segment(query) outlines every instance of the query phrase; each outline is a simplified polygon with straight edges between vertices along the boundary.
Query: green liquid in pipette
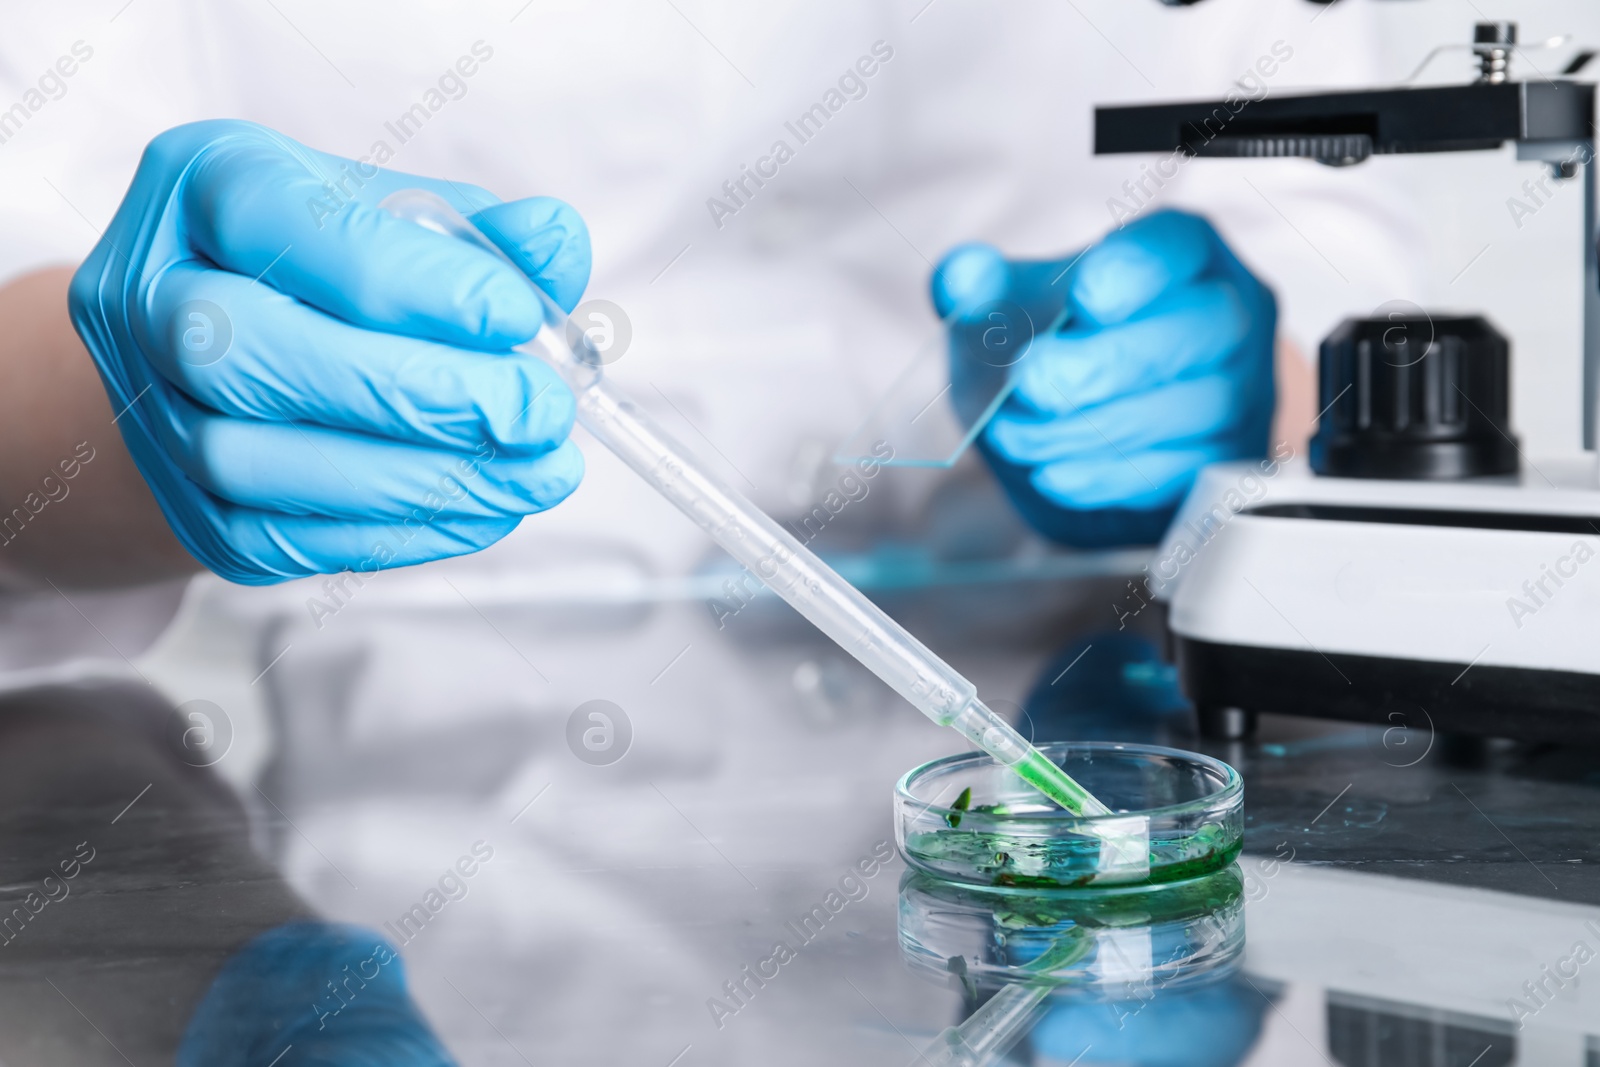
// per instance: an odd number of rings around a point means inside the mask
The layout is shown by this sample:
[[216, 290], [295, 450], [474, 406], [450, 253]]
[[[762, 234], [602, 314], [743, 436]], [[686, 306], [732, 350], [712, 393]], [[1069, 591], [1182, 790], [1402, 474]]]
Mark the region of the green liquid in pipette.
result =
[[1109, 813], [1109, 808], [1102, 804], [1042, 752], [1030, 746], [1028, 753], [1011, 767], [1012, 771], [1060, 807], [1076, 815], [1087, 816]]
[[1088, 930], [1075, 925], [1064, 932], [1043, 952], [1020, 968], [1023, 973], [1047, 976], [1072, 966], [1084, 959], [1096, 946], [1095, 940], [1088, 936]]

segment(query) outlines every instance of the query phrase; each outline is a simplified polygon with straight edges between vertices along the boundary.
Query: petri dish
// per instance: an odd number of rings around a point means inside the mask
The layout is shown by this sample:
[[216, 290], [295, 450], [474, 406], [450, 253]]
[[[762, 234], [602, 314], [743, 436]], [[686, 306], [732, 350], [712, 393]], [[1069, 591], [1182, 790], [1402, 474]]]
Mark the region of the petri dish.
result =
[[1171, 992], [1221, 979], [1237, 968], [1245, 942], [1244, 876], [1236, 863], [1220, 870], [1180, 882], [1083, 890], [1004, 890], [953, 883], [918, 871], [907, 871], [900, 884], [897, 927], [902, 956], [912, 970], [935, 982], [959, 981], [969, 993], [1015, 983], [1049, 986], [1055, 995], [1073, 994], [1115, 999], [1152, 988]]
[[988, 753], [973, 752], [942, 758], [908, 771], [895, 787], [896, 839], [900, 851], [910, 868], [958, 883], [1002, 889], [1077, 889], [1124, 885], [1152, 885], [1187, 880], [1224, 869], [1234, 862], [1242, 846], [1244, 785], [1236, 769], [1205, 755], [1163, 747], [1109, 742], [1060, 742], [1041, 745], [1038, 749], [1112, 809], [1112, 814], [1083, 818], [1055, 807]]

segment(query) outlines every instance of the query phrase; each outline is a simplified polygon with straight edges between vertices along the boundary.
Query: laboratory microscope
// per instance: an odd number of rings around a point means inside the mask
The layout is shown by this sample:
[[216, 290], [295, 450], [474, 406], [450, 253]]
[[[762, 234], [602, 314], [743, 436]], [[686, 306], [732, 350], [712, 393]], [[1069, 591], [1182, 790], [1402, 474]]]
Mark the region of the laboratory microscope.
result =
[[1582, 382], [1583, 452], [1551, 461], [1524, 456], [1509, 418], [1511, 343], [1485, 314], [1400, 309], [1347, 319], [1321, 342], [1318, 367], [1319, 417], [1307, 465], [1287, 465], [1253, 501], [1234, 491], [1245, 467], [1223, 464], [1204, 470], [1143, 582], [1167, 607], [1174, 657], [1205, 736], [1226, 739], [1248, 737], [1260, 712], [1286, 713], [1483, 736], [1543, 740], [1600, 739], [1600, 485], [1594, 461], [1600, 394], [1600, 270], [1596, 266], [1595, 85], [1572, 80], [1594, 53], [1580, 53], [1557, 78], [1515, 79], [1516, 25], [1480, 22], [1468, 49], [1477, 57], [1476, 80], [1468, 83], [1095, 108], [1095, 153], [1153, 153], [1189, 161], [1296, 157], [1345, 168], [1380, 154], [1490, 151], [1514, 143], [1516, 158], [1544, 169], [1538, 181], [1580, 183], [1583, 196]]

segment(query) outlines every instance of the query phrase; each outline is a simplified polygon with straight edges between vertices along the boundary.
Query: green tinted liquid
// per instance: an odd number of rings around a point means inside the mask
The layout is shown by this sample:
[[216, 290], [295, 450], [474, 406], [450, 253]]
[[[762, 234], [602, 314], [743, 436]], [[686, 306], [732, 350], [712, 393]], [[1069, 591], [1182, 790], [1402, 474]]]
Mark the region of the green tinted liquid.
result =
[[[1100, 854], [1102, 842], [1092, 837], [1064, 834], [1058, 838], [1022, 837], [1001, 832], [951, 829], [908, 834], [906, 851], [935, 870], [962, 871], [964, 877], [977, 877], [994, 886], [1033, 888], [1076, 888], [1088, 885], [1101, 874]], [[1150, 838], [1150, 869], [1146, 876], [1121, 885], [1155, 885], [1190, 879], [1226, 868], [1238, 856], [1242, 842], [1225, 843], [1227, 835], [1221, 825], [1209, 824], [1181, 837]]]
[[1109, 809], [1099, 801], [1042, 752], [1030, 747], [1024, 758], [1011, 766], [1011, 770], [1060, 807], [1076, 815], [1089, 816], [1109, 813]]

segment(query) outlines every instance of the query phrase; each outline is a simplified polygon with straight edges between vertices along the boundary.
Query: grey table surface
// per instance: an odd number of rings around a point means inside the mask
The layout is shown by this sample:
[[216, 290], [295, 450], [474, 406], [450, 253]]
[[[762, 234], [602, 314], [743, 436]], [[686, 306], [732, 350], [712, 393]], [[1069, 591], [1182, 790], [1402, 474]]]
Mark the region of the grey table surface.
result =
[[[493, 853], [400, 949], [416, 1014], [460, 1064], [592, 1063], [687, 1067], [699, 1064], [912, 1063], [988, 994], [910, 969], [900, 943], [902, 860], [889, 859], [813, 940], [789, 932], [858, 863], [893, 840], [889, 788], [902, 770], [957, 746], [781, 612], [751, 614], [735, 635], [711, 628], [704, 610], [664, 608], [614, 641], [576, 635], [568, 672], [582, 683], [483, 719], [455, 708], [455, 734], [402, 706], [444, 667], [378, 664], [396, 678], [383, 732], [350, 718], [330, 732], [315, 705], [342, 675], [336, 638], [274, 684], [281, 711], [275, 760], [247, 791], [177, 757], [171, 708], [136, 684], [35, 690], [0, 699], [0, 894], [11, 920], [0, 948], [0, 1064], [170, 1064], [184, 1032], [223, 1024], [195, 1014], [223, 963], [261, 932], [295, 921], [353, 923], [399, 943], [396, 925], [464, 855]], [[1194, 993], [1119, 1004], [1062, 995], [1048, 1002], [1005, 1063], [1450, 1065], [1600, 1064], [1600, 840], [1600, 752], [1554, 746], [1462, 745], [1414, 721], [1386, 730], [1268, 716], [1257, 741], [1207, 750], [1235, 764], [1246, 778], [1245, 951], [1238, 971]], [[940, 597], [889, 598], [890, 603], [1039, 739], [1089, 737], [1200, 746], [1170, 695], [1170, 677], [1129, 634], [1088, 634], [1081, 612], [1022, 628]], [[272, 1034], [305, 1033], [331, 1045], [278, 1048], [279, 1063], [422, 1063], [357, 1027], [310, 1026], [329, 976], [279, 973], [225, 1020], [241, 1037], [228, 1062], [269, 1064]], [[582, 762], [566, 739], [577, 698], [610, 694], [633, 716], [631, 750], [609, 766]], [[725, 986], [787, 938], [794, 957], [743, 1000], [729, 1000]], [[509, 644], [535, 640], [538, 621], [502, 620]], [[494, 671], [463, 663], [492, 697]]]

